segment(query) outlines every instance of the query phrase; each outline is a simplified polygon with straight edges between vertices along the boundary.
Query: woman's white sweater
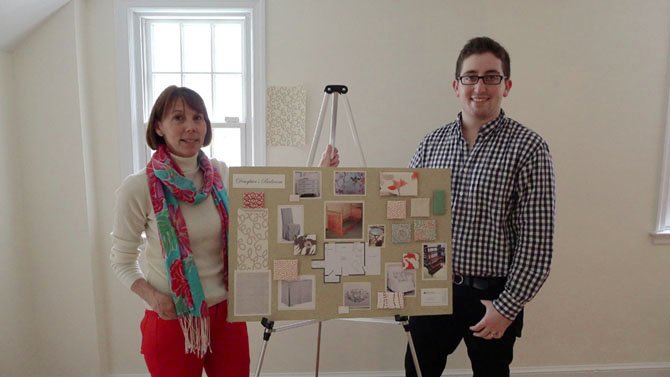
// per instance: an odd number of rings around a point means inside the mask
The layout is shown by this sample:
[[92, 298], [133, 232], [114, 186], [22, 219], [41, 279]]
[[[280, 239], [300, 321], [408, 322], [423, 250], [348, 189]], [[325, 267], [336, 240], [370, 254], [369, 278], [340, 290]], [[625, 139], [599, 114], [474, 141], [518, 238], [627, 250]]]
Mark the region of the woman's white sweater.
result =
[[[165, 294], [170, 294], [159, 235], [157, 229], [156, 218], [150, 198], [146, 170], [144, 169], [127, 177], [116, 191], [115, 215], [112, 234], [112, 247], [110, 257], [113, 270], [122, 283], [130, 288], [137, 279], [143, 278], [156, 289]], [[221, 249], [221, 221], [211, 195], [197, 206], [179, 201], [179, 206], [186, 223], [193, 256], [200, 278], [208, 307], [225, 300], [227, 295], [223, 279], [223, 263]], [[170, 155], [180, 167], [185, 176], [193, 181], [198, 190], [202, 187], [203, 173], [197, 168], [197, 156], [186, 158]], [[224, 185], [227, 185], [228, 169], [225, 163], [215, 160], [211, 160], [213, 167], [219, 169]], [[146, 236], [146, 243], [142, 236], [143, 232]], [[139, 258], [142, 250], [143, 257]]]

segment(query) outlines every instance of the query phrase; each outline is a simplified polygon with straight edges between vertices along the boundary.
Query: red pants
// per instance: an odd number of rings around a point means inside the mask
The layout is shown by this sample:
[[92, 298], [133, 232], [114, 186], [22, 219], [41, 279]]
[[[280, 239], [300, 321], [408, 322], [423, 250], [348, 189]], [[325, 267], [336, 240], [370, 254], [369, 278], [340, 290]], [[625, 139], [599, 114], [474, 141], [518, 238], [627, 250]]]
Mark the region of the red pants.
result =
[[148, 369], [152, 377], [202, 377], [203, 367], [209, 377], [248, 377], [250, 370], [250, 361], [247, 328], [244, 322], [232, 323], [226, 321], [227, 315], [227, 303], [225, 301], [209, 308], [211, 339], [211, 350], [202, 359], [194, 355], [185, 353], [184, 337], [178, 320], [164, 320], [159, 318], [156, 312], [147, 309], [140, 326], [142, 334], [142, 342], [141, 351], [144, 356]]

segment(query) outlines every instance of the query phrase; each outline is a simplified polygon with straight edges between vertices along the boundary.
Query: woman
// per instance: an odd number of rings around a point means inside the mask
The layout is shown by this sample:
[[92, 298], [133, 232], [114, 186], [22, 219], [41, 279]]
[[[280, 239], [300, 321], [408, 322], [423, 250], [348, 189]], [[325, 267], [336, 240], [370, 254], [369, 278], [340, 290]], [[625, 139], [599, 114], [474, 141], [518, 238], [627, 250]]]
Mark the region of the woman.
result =
[[[152, 377], [201, 377], [203, 368], [209, 377], [248, 376], [250, 359], [246, 323], [227, 323], [227, 236], [229, 221], [227, 191], [223, 183], [227, 181], [227, 167], [223, 162], [208, 159], [200, 149], [211, 142], [212, 134], [211, 124], [202, 98], [193, 89], [171, 86], [163, 91], [154, 104], [147, 127], [146, 138], [148, 146], [155, 151], [146, 168], [126, 178], [117, 191], [111, 260], [113, 270], [120, 280], [145, 301], [147, 308], [140, 326], [142, 334], [141, 350]], [[337, 166], [339, 160], [336, 148], [331, 159], [329, 146], [322, 156], [321, 166]], [[141, 244], [144, 244], [145, 264], [140, 268], [138, 260]], [[146, 234], [146, 244], [142, 238], [142, 233]]]

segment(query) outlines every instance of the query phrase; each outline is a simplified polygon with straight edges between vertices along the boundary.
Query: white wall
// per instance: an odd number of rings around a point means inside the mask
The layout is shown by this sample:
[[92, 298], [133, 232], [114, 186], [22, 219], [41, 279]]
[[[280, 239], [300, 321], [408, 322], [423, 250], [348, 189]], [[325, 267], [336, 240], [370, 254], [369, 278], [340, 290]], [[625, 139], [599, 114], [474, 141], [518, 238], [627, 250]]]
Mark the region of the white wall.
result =
[[100, 363], [93, 291], [91, 252], [84, 170], [79, 70], [77, 50], [78, 1], [72, 1], [59, 10], [34, 32], [13, 52], [16, 83], [16, 146], [13, 160], [20, 164], [21, 169], [18, 173], [17, 188], [23, 194], [18, 207], [26, 217], [23, 227], [26, 235], [21, 246], [28, 265], [26, 276], [32, 283], [30, 308], [34, 313], [33, 333], [35, 341], [29, 357], [37, 372], [55, 376], [99, 376]]
[[0, 316], [0, 333], [3, 339], [0, 343], [0, 375], [19, 375], [30, 370], [27, 362], [30, 348], [34, 345], [32, 341], [34, 334], [31, 329], [33, 313], [30, 308], [31, 282], [27, 277], [26, 250], [19, 246], [22, 239], [21, 225], [23, 217], [17, 209], [16, 202], [20, 195], [20, 191], [16, 190], [18, 163], [15, 157], [15, 139], [17, 132], [16, 114], [14, 110], [15, 100], [15, 82], [12, 76], [12, 56], [8, 53], [0, 52], [0, 200], [3, 204], [0, 213], [0, 281], [3, 287], [0, 291], [0, 302], [4, 303]]
[[[670, 290], [670, 251], [668, 246], [652, 246], [647, 233], [653, 229], [670, 78], [670, 1], [648, 0], [643, 5], [629, 0], [513, 0], [509, 1], [375, 0], [267, 0], [267, 85], [304, 85], [308, 92], [307, 140], [311, 140], [325, 84], [342, 83], [350, 87], [349, 97], [369, 166], [405, 166], [422, 135], [454, 118], [459, 106], [450, 87], [456, 54], [468, 38], [486, 34], [501, 41], [511, 53], [513, 89], [503, 105], [508, 114], [542, 134], [549, 142], [556, 164], [558, 218], [553, 272], [539, 296], [528, 306], [524, 336], [518, 341], [513, 367], [554, 366], [565, 370], [585, 365], [670, 363]], [[38, 29], [12, 55], [12, 68], [0, 58], [0, 83], [16, 76], [16, 97], [0, 93], [0, 158], [21, 162], [20, 172], [0, 163], [0, 180], [16, 182], [16, 191], [0, 187], [0, 198], [11, 198], [25, 218], [17, 237], [2, 237], [3, 245], [17, 243], [20, 255], [3, 253], [0, 272], [25, 283], [30, 295], [2, 292], [0, 297], [23, 306], [22, 297], [29, 296], [35, 319], [32, 330], [10, 328], [10, 338], [34, 334], [43, 375], [74, 375], [106, 368], [110, 374], [147, 373], [139, 352], [139, 322], [144, 306], [111, 275], [107, 263], [114, 191], [122, 179], [118, 116], [113, 0], [87, 0], [79, 15], [78, 0], [69, 4]], [[321, 371], [401, 371], [406, 336], [398, 326], [331, 321], [324, 323]], [[312, 372], [316, 328], [308, 327], [272, 335], [263, 370], [274, 373]], [[268, 150], [268, 165], [304, 165], [310, 145], [303, 148], [275, 147]], [[342, 115], [337, 140], [346, 166], [361, 164]], [[260, 351], [262, 326], [250, 322], [253, 370]], [[449, 363], [451, 368], [464, 369], [470, 365], [462, 348]], [[14, 101], [16, 127], [5, 127], [8, 98]], [[6, 320], [25, 319], [11, 310], [0, 315], [4, 332]], [[11, 223], [11, 216], [1, 212], [0, 226]], [[15, 360], [29, 344], [19, 341]], [[6, 136], [17, 142], [6, 148]]]

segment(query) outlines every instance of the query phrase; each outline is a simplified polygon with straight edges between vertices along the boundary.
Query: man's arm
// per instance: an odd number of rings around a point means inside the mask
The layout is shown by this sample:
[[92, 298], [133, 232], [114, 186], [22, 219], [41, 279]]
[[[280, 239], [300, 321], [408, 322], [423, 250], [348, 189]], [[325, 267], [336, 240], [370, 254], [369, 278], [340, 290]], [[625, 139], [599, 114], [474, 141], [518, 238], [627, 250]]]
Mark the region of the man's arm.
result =
[[422, 168], [424, 165], [424, 145], [425, 139], [419, 143], [419, 144], [413, 156], [410, 161], [409, 166], [409, 168]]
[[550, 267], [552, 259], [555, 211], [555, 180], [552, 159], [547, 146], [543, 141], [538, 147], [520, 170], [517, 181], [518, 202], [515, 211], [514, 225], [517, 235], [517, 241], [505, 289], [493, 303], [496, 310], [507, 318], [513, 320], [527, 302], [535, 296], [549, 275]]

